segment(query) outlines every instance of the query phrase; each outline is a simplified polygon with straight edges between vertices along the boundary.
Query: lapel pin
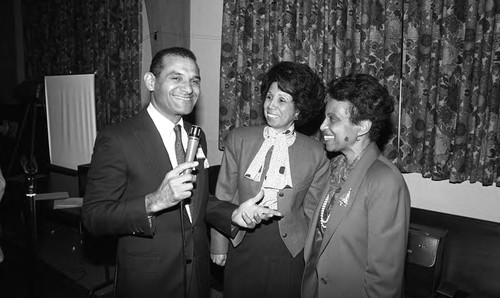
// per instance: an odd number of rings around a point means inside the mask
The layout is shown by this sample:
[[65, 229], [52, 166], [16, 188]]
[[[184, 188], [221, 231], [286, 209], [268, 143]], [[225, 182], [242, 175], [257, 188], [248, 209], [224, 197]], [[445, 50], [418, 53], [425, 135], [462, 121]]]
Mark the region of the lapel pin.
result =
[[348, 204], [350, 195], [352, 188], [350, 188], [347, 193], [346, 193], [342, 196], [340, 197], [339, 201], [339, 205], [342, 207], [346, 207]]

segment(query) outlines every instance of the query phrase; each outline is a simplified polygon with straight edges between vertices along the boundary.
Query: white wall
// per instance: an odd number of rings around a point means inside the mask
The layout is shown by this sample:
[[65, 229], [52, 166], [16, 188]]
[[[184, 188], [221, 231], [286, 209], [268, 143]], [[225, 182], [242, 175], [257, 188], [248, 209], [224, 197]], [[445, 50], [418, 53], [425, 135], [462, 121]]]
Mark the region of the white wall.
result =
[[220, 69], [221, 36], [222, 20], [222, 8], [223, 0], [191, 0], [191, 32], [190, 47], [197, 57], [198, 63], [200, 68], [202, 80], [201, 84], [202, 88], [201, 97], [197, 104], [197, 122], [203, 129], [207, 137], [209, 163], [215, 165], [220, 164], [222, 153], [218, 148], [219, 95]]
[[410, 191], [412, 202], [412, 207], [447, 213], [496, 222], [500, 222], [500, 188], [493, 186], [484, 187], [479, 183], [464, 182], [460, 184], [453, 184], [448, 181], [433, 181], [430, 179], [423, 179], [420, 174], [412, 173], [414, 174], [403, 174], [408, 185]]
[[[202, 75], [202, 97], [198, 104], [198, 123], [203, 127], [208, 139], [209, 153], [208, 157], [211, 164], [220, 164], [222, 152], [218, 150], [218, 125], [220, 58], [222, 15], [223, 0], [191, 0], [191, 48], [197, 56]], [[473, 184], [466, 182], [459, 184], [452, 184], [447, 181], [433, 181], [429, 179], [423, 179], [420, 174], [404, 174], [412, 197], [412, 207], [492, 221], [500, 223], [500, 187], [484, 187], [477, 183]]]
[[[209, 149], [208, 155], [209, 163], [215, 165], [220, 164], [222, 156], [222, 151], [218, 150], [218, 129], [219, 95], [220, 57], [222, 18], [222, 8], [223, 0], [212, 0], [208, 1], [198, 0], [191, 0], [190, 48], [196, 56], [198, 64], [200, 68], [202, 80], [202, 89], [201, 96], [196, 106], [196, 123], [202, 127], [207, 137], [207, 141]], [[140, 77], [141, 81], [141, 104], [144, 106], [149, 103], [150, 98], [150, 94], [142, 80], [143, 74], [149, 71], [149, 67], [152, 59], [151, 32], [150, 31], [146, 6], [144, 0], [142, 0], [142, 32], [143, 36], [142, 41], [142, 64]]]

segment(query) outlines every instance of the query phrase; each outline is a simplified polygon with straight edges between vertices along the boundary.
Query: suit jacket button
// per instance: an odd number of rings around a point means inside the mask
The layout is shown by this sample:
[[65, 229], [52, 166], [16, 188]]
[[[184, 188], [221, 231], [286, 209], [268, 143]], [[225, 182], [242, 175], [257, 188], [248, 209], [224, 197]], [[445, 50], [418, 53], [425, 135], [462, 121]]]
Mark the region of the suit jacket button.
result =
[[327, 282], [325, 278], [322, 278], [320, 279], [322, 284], [327, 285]]
[[186, 264], [191, 264], [192, 263], [192, 259], [191, 258], [187, 258], [189, 259], [186, 259]]
[[283, 234], [282, 232], [282, 237], [285, 238], [287, 237], [287, 233], [285, 231]]
[[281, 197], [285, 196], [284, 195], [281, 191], [278, 195]]

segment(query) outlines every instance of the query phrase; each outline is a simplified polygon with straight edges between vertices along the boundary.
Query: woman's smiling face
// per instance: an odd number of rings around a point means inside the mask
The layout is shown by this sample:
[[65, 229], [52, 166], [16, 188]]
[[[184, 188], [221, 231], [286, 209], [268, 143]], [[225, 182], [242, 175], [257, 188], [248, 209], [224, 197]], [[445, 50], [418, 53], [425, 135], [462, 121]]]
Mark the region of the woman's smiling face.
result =
[[268, 125], [273, 128], [278, 132], [282, 132], [289, 128], [293, 124], [295, 117], [297, 113], [295, 107], [292, 96], [289, 94], [280, 90], [276, 81], [270, 86], [265, 99], [264, 104], [264, 114], [266, 118]]
[[340, 152], [345, 153], [351, 150], [351, 148], [356, 141], [357, 134], [359, 130], [358, 125], [353, 124], [350, 120], [350, 103], [346, 101], [338, 101], [329, 97], [327, 101], [325, 112], [325, 118], [320, 127], [322, 134], [323, 132], [324, 143], [327, 151], [334, 152]]

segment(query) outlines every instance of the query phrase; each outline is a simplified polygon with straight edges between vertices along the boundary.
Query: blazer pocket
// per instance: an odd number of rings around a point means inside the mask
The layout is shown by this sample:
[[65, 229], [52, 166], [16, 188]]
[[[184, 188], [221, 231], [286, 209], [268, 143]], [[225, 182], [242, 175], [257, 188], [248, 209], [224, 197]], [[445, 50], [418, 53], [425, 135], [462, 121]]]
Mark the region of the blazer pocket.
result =
[[119, 266], [125, 269], [144, 272], [151, 273], [156, 273], [159, 271], [159, 267], [160, 259], [158, 255], [140, 255], [142, 256], [127, 254], [129, 253], [122, 252], [119, 257]]

